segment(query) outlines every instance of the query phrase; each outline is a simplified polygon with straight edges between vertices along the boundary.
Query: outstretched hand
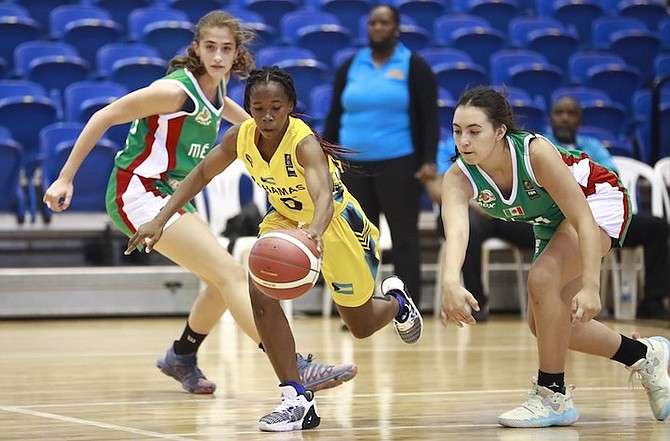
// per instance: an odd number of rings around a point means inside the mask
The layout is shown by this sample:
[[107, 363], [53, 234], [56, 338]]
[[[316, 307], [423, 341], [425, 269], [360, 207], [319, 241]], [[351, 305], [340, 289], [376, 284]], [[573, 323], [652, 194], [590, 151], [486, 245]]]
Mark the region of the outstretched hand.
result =
[[450, 321], [454, 322], [457, 326], [461, 327], [465, 324], [473, 325], [477, 322], [472, 315], [470, 310], [479, 311], [480, 309], [479, 304], [471, 293], [459, 284], [452, 287], [443, 289], [441, 307], [441, 317], [444, 327]]
[[164, 226], [154, 219], [141, 225], [129, 240], [127, 248], [123, 254], [128, 255], [139, 245], [144, 245], [146, 253], [152, 252], [153, 248], [160, 238], [162, 234], [163, 227]]

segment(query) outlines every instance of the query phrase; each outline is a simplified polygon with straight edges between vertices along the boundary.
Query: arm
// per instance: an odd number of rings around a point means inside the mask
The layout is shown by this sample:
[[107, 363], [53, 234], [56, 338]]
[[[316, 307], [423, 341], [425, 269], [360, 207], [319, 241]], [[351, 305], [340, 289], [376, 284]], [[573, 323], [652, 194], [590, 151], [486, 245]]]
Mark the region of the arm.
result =
[[140, 244], [146, 245], [146, 253], [150, 252], [155, 244], [160, 238], [164, 226], [171, 217], [182, 207], [193, 198], [210, 182], [212, 178], [225, 170], [236, 158], [236, 143], [239, 124], [230, 128], [224, 135], [221, 143], [212, 150], [186, 177], [179, 185], [177, 189], [165, 205], [151, 221], [141, 225], [135, 233], [129, 240], [125, 255], [129, 254]]
[[222, 114], [223, 119], [233, 124], [238, 124], [252, 117], [240, 106], [240, 105], [230, 98], [226, 96], [224, 99], [224, 108]]
[[600, 299], [599, 295], [600, 281], [601, 251], [601, 232], [593, 217], [591, 210], [579, 185], [570, 171], [552, 146], [544, 140], [539, 139], [532, 141], [530, 159], [538, 183], [544, 187], [554, 200], [565, 216], [567, 221], [574, 227], [577, 232], [582, 264], [581, 278], [582, 286], [580, 291], [575, 298], [579, 307], [584, 309], [581, 321], [587, 321], [594, 317], [600, 310]]
[[461, 284], [461, 271], [465, 258], [469, 237], [469, 201], [472, 196], [472, 185], [460, 168], [455, 164], [444, 174], [442, 194], [442, 215], [445, 234], [445, 253], [442, 268], [442, 314], [443, 324], [450, 320], [462, 327], [463, 323], [470, 324], [476, 323], [467, 306], [477, 311], [479, 307], [474, 297]]
[[410, 102], [410, 115], [412, 138], [414, 147], [420, 167], [415, 176], [423, 183], [428, 180], [434, 178], [436, 174], [436, 155], [440, 132], [440, 126], [438, 114], [437, 100], [438, 96], [436, 79], [429, 65], [420, 56], [413, 54], [410, 60], [409, 82]]
[[57, 179], [46, 191], [43, 200], [53, 211], [59, 212], [68, 208], [72, 198], [74, 178], [83, 161], [103, 135], [111, 126], [129, 122], [152, 115], [176, 112], [182, 108], [187, 97], [186, 93], [179, 87], [166, 82], [158, 81], [142, 89], [136, 90], [106, 106], [92, 115], [79, 136]]
[[328, 165], [327, 156], [314, 136], [310, 135], [303, 139], [298, 145], [296, 152], [298, 161], [304, 168], [307, 188], [314, 205], [314, 213], [313, 218], [308, 228], [308, 233], [312, 239], [316, 241], [319, 251], [322, 252], [322, 248], [321, 237], [332, 221], [334, 210], [332, 194], [333, 185]]
[[347, 61], [337, 70], [333, 84], [332, 94], [330, 108], [325, 123], [323, 131], [323, 139], [335, 144], [339, 144], [339, 134], [343, 109], [341, 102], [342, 93], [346, 85], [348, 71], [353, 58]]

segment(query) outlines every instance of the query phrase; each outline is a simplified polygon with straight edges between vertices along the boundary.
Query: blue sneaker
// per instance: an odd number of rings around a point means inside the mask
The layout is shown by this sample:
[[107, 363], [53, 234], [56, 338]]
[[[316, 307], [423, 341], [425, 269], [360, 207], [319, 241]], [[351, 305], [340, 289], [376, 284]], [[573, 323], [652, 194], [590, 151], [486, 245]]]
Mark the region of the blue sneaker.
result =
[[579, 413], [575, 406], [569, 389], [567, 389], [565, 394], [553, 391], [545, 387], [538, 386], [533, 379], [533, 386], [529, 391], [526, 401], [521, 406], [502, 414], [498, 418], [498, 423], [504, 426], [520, 428], [531, 428], [555, 426], [565, 426], [573, 424], [579, 418]]
[[357, 366], [353, 364], [331, 365], [314, 363], [312, 354], [308, 354], [306, 359], [300, 353], [296, 353], [297, 364], [299, 373], [303, 384], [305, 388], [315, 391], [336, 387], [344, 382], [351, 380], [357, 373]]
[[313, 392], [308, 390], [303, 394], [298, 394], [295, 388], [290, 385], [280, 385], [282, 396], [281, 403], [270, 413], [262, 417], [259, 421], [259, 427], [260, 431], [280, 432], [311, 429], [317, 427], [320, 423], [320, 417], [317, 412], [316, 401]]
[[406, 307], [408, 308], [408, 314], [404, 321], [401, 322], [394, 318], [394, 324], [399, 337], [407, 344], [414, 344], [418, 342], [422, 335], [423, 327], [423, 320], [420, 312], [407, 292], [404, 283], [401, 279], [396, 276], [391, 276], [382, 281], [381, 286], [382, 295], [387, 295], [390, 291], [395, 291], [401, 294], [404, 298]]
[[670, 357], [670, 341], [664, 337], [657, 336], [648, 338], [637, 339], [647, 346], [647, 353], [645, 358], [638, 361], [627, 369], [631, 371], [631, 376], [636, 375], [640, 380], [647, 393], [653, 415], [658, 421], [663, 421], [670, 417], [670, 378], [668, 375], [668, 368]]
[[194, 394], [213, 394], [216, 388], [216, 384], [207, 379], [197, 365], [197, 358], [195, 353], [183, 355], [179, 355], [175, 354], [174, 350], [171, 346], [166, 354], [165, 358], [157, 360], [156, 365], [163, 373], [179, 381], [184, 389]]

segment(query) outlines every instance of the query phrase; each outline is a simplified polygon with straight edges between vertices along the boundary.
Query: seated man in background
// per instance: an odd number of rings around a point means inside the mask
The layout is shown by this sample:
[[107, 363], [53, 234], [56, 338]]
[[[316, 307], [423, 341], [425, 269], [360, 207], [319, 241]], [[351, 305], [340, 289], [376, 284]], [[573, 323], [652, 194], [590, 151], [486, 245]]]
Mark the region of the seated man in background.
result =
[[[669, 255], [668, 240], [669, 230], [667, 222], [663, 219], [646, 213], [633, 214], [624, 247], [633, 247], [642, 245], [644, 249], [645, 284], [644, 295], [637, 307], [637, 318], [668, 318], [668, 310], [665, 304], [665, 299], [670, 293]], [[484, 292], [481, 277], [481, 247], [483, 242], [490, 237], [500, 238], [523, 249], [533, 250], [534, 244], [532, 230], [528, 225], [494, 219], [486, 216], [473, 207], [470, 211], [470, 239], [463, 267], [464, 286], [471, 292], [480, 305], [480, 312], [473, 311], [473, 316], [478, 322], [488, 319], [488, 293]], [[549, 140], [566, 148], [584, 151], [591, 159], [616, 171], [611, 155], [598, 139], [578, 134], [578, 129], [581, 124], [581, 107], [575, 99], [564, 96], [553, 104], [550, 115], [551, 132], [543, 134]], [[453, 138], [449, 137], [440, 142], [437, 162], [439, 178], [434, 182], [426, 183], [428, 193], [434, 201], [440, 201], [441, 177], [451, 164], [450, 158], [456, 153]], [[441, 220], [437, 224], [441, 227]]]

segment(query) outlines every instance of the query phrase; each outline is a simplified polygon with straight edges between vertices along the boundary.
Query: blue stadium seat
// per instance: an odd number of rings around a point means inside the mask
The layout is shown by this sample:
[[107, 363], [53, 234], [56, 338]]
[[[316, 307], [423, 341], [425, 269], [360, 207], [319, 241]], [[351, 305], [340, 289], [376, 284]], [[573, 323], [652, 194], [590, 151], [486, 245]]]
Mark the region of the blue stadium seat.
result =
[[23, 150], [21, 145], [11, 138], [11, 132], [5, 127], [0, 127], [0, 212], [13, 212], [17, 217], [17, 223], [22, 224], [25, 220], [25, 215], [26, 209], [25, 198], [20, 183], [21, 170], [23, 162]]
[[449, 91], [445, 89], [440, 87], [438, 90], [438, 116], [441, 128], [444, 129], [451, 130], [453, 121], [453, 117], [456, 105], [456, 101], [452, 95]]
[[359, 23], [360, 17], [367, 15], [369, 11], [376, 2], [373, 0], [320, 0], [320, 10], [334, 14], [338, 19], [340, 24], [348, 28], [352, 35], [357, 35], [359, 28]]
[[449, 13], [436, 18], [434, 22], [433, 31], [433, 42], [435, 46], [451, 46], [452, 38], [453, 31], [463, 28], [480, 27], [490, 27], [490, 25], [486, 19], [468, 14], [460, 13]]
[[401, 14], [402, 14], [412, 17], [417, 24], [427, 31], [432, 32], [435, 19], [447, 12], [447, 6], [444, 1], [434, 0], [395, 0], [393, 4]]
[[331, 24], [325, 25], [311, 25], [302, 27], [298, 30], [298, 34], [296, 42], [297, 45], [311, 50], [315, 55], [317, 59], [327, 65], [331, 65], [333, 53], [339, 49], [351, 46], [353, 40], [349, 30], [343, 26]]
[[186, 13], [189, 19], [194, 25], [206, 14], [214, 10], [220, 10], [224, 6], [223, 2], [216, 0], [164, 0], [165, 5], [171, 8], [180, 10]]
[[[103, 137], [93, 148], [87, 156], [74, 179], [75, 194], [68, 211], [105, 212], [105, 195], [110, 173], [114, 165], [115, 156], [119, 148], [115, 143]], [[43, 166], [43, 187], [44, 191], [56, 179], [60, 170], [71, 152], [79, 132], [84, 125], [80, 125], [78, 130], [71, 125], [58, 126], [44, 127], [43, 132], [48, 131], [52, 132], [43, 146], [45, 154]], [[63, 134], [53, 133], [58, 131], [62, 128]]]
[[587, 70], [587, 76], [585, 85], [591, 87], [603, 90], [609, 95], [612, 100], [623, 105], [627, 111], [630, 111], [632, 106], [631, 99], [634, 92], [641, 87], [641, 80], [639, 71], [635, 68], [624, 64], [602, 64], [591, 67]]
[[155, 2], [152, 0], [90, 0], [93, 5], [103, 8], [109, 11], [112, 16], [112, 18], [124, 28], [126, 34], [130, 33], [127, 25], [127, 21], [131, 12], [139, 8], [145, 8], [150, 6]]
[[5, 79], [0, 81], [0, 99], [15, 96], [28, 96], [49, 97], [43, 85], [29, 80], [19, 79]]
[[662, 50], [665, 52], [670, 51], [670, 18], [663, 18], [660, 22], [658, 28], [659, 35], [661, 40]]
[[568, 63], [569, 57], [576, 52], [579, 46], [579, 40], [576, 32], [568, 29], [548, 28], [550, 29], [539, 29], [531, 31], [528, 36], [525, 47], [527, 49], [536, 51], [544, 55], [551, 64], [561, 68], [564, 72], [568, 72], [569, 68]]
[[542, 63], [547, 65], [548, 61], [545, 56], [537, 52], [525, 49], [502, 49], [492, 54], [490, 58], [490, 64], [489, 69], [491, 81], [493, 85], [501, 85], [507, 82], [510, 74], [509, 70], [512, 66], [520, 64]]
[[134, 9], [127, 17], [127, 23], [128, 29], [127, 36], [129, 41], [141, 41], [142, 37], [145, 33], [145, 28], [149, 25], [156, 22], [190, 22], [188, 16], [184, 11], [163, 6], [151, 6]]
[[168, 60], [182, 48], [193, 42], [195, 27], [190, 21], [157, 21], [149, 24], [145, 27], [140, 41], [156, 48], [163, 59]]
[[617, 5], [617, 12], [620, 17], [631, 17], [643, 21], [649, 30], [654, 30], [658, 29], [659, 22], [664, 18], [669, 16], [667, 9], [668, 5], [661, 1], [657, 0], [622, 0]]
[[509, 45], [513, 47], [522, 48], [526, 46], [530, 32], [538, 30], [545, 30], [556, 29], [563, 30], [567, 29], [561, 22], [556, 19], [550, 17], [534, 16], [516, 16], [510, 20], [507, 31], [507, 33], [509, 40]]
[[[0, 44], [0, 57], [9, 63], [13, 61], [14, 49], [20, 44], [25, 42], [37, 40], [41, 33], [39, 23], [35, 20], [29, 17], [11, 16], [0, 16], [0, 40], [3, 44]], [[15, 66], [11, 66], [9, 70], [13, 70]]]
[[[651, 90], [647, 89], [642, 89], [635, 92], [633, 96], [633, 110], [635, 121], [634, 134], [634, 138], [639, 150], [637, 159], [650, 163], [652, 154], [651, 150], [651, 133], [652, 105], [652, 99]], [[670, 91], [662, 91], [660, 98], [659, 121], [660, 135], [659, 139], [660, 143], [660, 157], [670, 156]]]
[[14, 3], [16, 3], [28, 10], [30, 17], [36, 21], [40, 29], [40, 33], [45, 35], [48, 34], [49, 16], [50, 12], [56, 7], [69, 4], [77, 4], [81, 2], [78, 0], [14, 0]]
[[157, 49], [152, 46], [142, 43], [113, 43], [102, 46], [97, 53], [97, 78], [108, 78], [111, 74], [114, 63], [121, 59], [141, 57], [150, 58], [160, 58], [160, 54], [158, 53]]
[[540, 133], [544, 131], [547, 124], [547, 114], [545, 106], [533, 100], [517, 99], [512, 99], [510, 102], [515, 118], [515, 122], [518, 126], [530, 131]]
[[485, 18], [493, 28], [505, 34], [507, 33], [510, 20], [518, 16], [520, 12], [517, 0], [498, 0], [494, 1], [486, 0], [472, 0], [468, 2], [466, 13]]
[[581, 103], [582, 109], [582, 125], [599, 127], [614, 131], [617, 137], [624, 137], [628, 136], [630, 128], [630, 123], [628, 114], [624, 106], [615, 102], [604, 102], [602, 100], [586, 101]]
[[626, 64], [624, 59], [620, 56], [606, 51], [579, 51], [572, 54], [568, 60], [569, 72], [569, 82], [574, 85], [585, 85], [587, 80], [587, 73], [588, 69], [594, 66], [604, 64]]
[[85, 123], [95, 112], [103, 107], [128, 93], [128, 89], [120, 84], [108, 81], [83, 81], [70, 84], [64, 91], [64, 114], [66, 122], [72, 122]]
[[598, 89], [582, 86], [566, 86], [553, 91], [551, 97], [551, 104], [566, 96], [571, 97], [580, 103], [588, 102], [601, 101], [605, 103], [610, 103], [612, 100], [606, 92]]
[[121, 84], [131, 91], [147, 86], [157, 79], [165, 75], [168, 67], [167, 62], [161, 58], [137, 57], [124, 58], [117, 61], [113, 64], [111, 72], [107, 79]]
[[486, 69], [479, 65], [473, 62], [462, 62], [464, 61], [452, 62], [449, 61], [444, 63], [438, 64], [432, 67], [434, 73], [437, 81], [438, 87], [445, 89], [454, 97], [459, 97], [462, 92], [468, 87], [488, 84], [489, 80]]
[[295, 46], [278, 46], [265, 48], [258, 51], [255, 56], [257, 66], [261, 67], [264, 66], [271, 66], [276, 64], [280, 61], [288, 59], [316, 59], [315, 55], [311, 50]]
[[342, 64], [357, 53], [361, 49], [357, 47], [347, 47], [338, 50], [333, 53], [331, 64], [333, 70], [337, 70]]
[[418, 53], [431, 67], [448, 61], [453, 62], [463, 61], [464, 62], [473, 62], [472, 57], [467, 52], [457, 49], [445, 47], [431, 47], [418, 51]]
[[80, 57], [77, 49], [73, 46], [66, 43], [55, 41], [43, 41], [37, 40], [19, 44], [14, 51], [15, 76], [41, 84], [49, 91], [55, 90], [59, 95], [65, 87], [72, 82], [84, 80], [90, 74], [89, 63]]
[[601, 5], [594, 0], [558, 0], [551, 3], [552, 10], [551, 16], [557, 19], [567, 26], [573, 26], [579, 35], [582, 49], [587, 49], [592, 47], [592, 34], [591, 30], [593, 21], [603, 15], [603, 9]]
[[289, 45], [297, 45], [298, 33], [299, 29], [305, 26], [330, 24], [335, 25], [340, 25], [339, 19], [334, 14], [318, 10], [302, 9], [298, 9], [284, 14], [280, 19], [280, 35], [282, 44]]
[[455, 30], [452, 34], [451, 47], [468, 52], [472, 57], [475, 62], [481, 66], [488, 66], [490, 61], [490, 56], [495, 52], [504, 48], [506, 43], [506, 36], [501, 32], [489, 27], [478, 27], [463, 28]]
[[246, 0], [246, 9], [260, 14], [263, 18], [265, 23], [272, 26], [276, 29], [280, 29], [280, 21], [282, 16], [287, 13], [298, 9], [301, 5], [301, 0]]
[[59, 6], [53, 9], [49, 15], [49, 35], [51, 39], [57, 40], [62, 38], [66, 27], [69, 22], [77, 20], [86, 19], [111, 20], [112, 16], [106, 9], [97, 7], [92, 5], [72, 4]]
[[10, 3], [4, 2], [6, 3], [0, 3], [0, 16], [5, 17], [29, 17], [30, 19], [30, 14], [28, 10], [24, 7], [18, 4]]
[[432, 37], [430, 33], [421, 27], [416, 25], [400, 24], [400, 33], [399, 40], [408, 48], [412, 51], [418, 51], [429, 47], [432, 40]]

